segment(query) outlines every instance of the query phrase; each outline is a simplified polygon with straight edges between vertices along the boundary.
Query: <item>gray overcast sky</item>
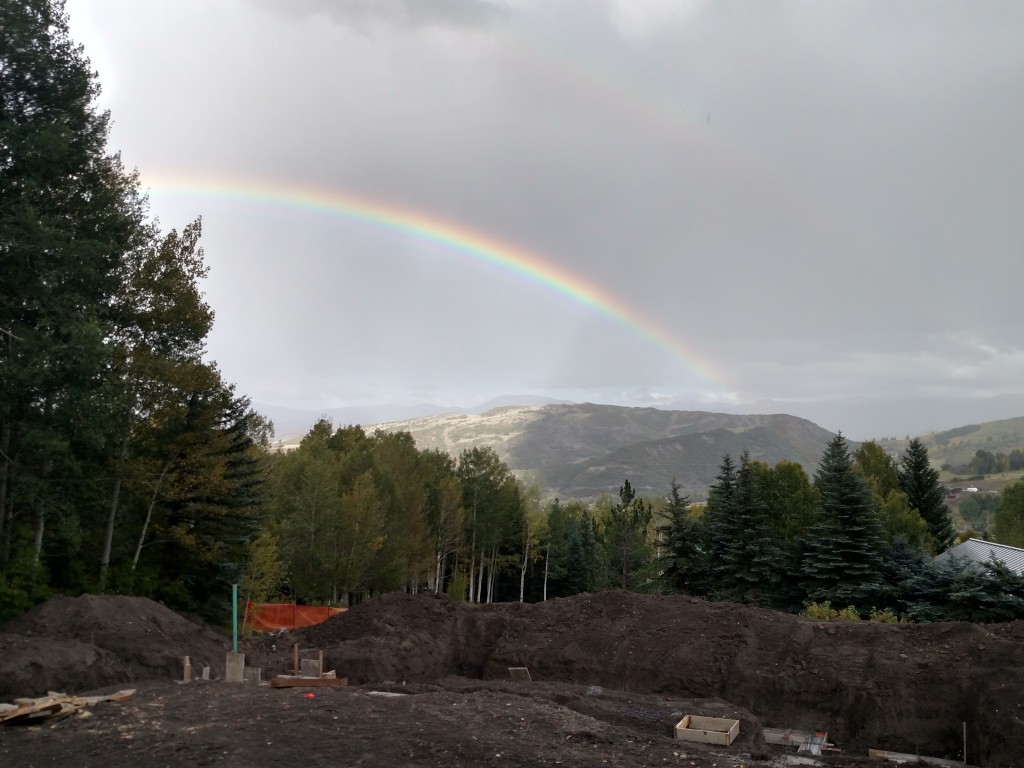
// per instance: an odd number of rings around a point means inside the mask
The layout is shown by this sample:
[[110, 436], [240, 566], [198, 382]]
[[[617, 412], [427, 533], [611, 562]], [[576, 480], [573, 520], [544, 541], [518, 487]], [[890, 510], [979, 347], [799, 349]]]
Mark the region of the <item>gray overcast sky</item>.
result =
[[[1024, 2], [596, 0], [68, 0], [72, 32], [94, 64], [115, 121], [111, 146], [140, 171], [165, 230], [203, 215], [209, 299], [218, 316], [208, 349], [229, 379], [258, 402], [314, 409], [385, 402], [470, 405], [509, 392], [624, 404], [784, 411], [815, 416], [823, 426], [869, 437], [844, 405], [855, 401], [875, 408], [874, 434], [956, 426], [976, 417], [962, 403], [998, 395], [1024, 396], [1024, 317], [1021, 313], [1024, 239]], [[493, 244], [499, 258], [524, 256], [563, 276], [556, 286], [412, 232], [412, 216], [441, 232], [457, 227]], [[370, 200], [393, 221], [389, 226], [296, 205], [301, 193], [350, 209]], [[570, 295], [585, 284], [605, 307], [584, 306]], [[927, 403], [935, 414], [909, 423], [906, 404]]]

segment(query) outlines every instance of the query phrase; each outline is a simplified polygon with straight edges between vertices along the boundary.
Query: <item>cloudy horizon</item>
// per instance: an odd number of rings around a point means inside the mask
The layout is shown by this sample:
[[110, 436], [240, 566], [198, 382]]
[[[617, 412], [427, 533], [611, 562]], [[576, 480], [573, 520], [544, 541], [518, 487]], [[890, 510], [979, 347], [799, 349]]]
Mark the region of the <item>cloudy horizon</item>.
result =
[[110, 147], [137, 169], [165, 230], [203, 216], [207, 297], [217, 314], [208, 354], [253, 401], [312, 411], [387, 403], [473, 405], [507, 393], [617, 404], [738, 410], [784, 404], [861, 438], [870, 426], [850, 414], [857, 403], [894, 434], [957, 426], [988, 413], [1023, 416], [1024, 354], [1017, 296], [1024, 240], [1024, 6], [1010, 2], [713, 2], [702, 0], [293, 0], [174, 1], [68, 0], [71, 31], [93, 63], [114, 121]]

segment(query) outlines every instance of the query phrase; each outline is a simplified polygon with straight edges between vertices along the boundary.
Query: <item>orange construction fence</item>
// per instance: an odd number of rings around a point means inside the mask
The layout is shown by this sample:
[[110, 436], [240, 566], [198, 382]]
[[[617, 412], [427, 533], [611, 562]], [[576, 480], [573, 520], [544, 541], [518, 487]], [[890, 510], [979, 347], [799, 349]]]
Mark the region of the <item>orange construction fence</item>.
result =
[[325, 606], [310, 606], [290, 604], [260, 604], [247, 601], [243, 627], [247, 626], [260, 631], [277, 631], [281, 629], [293, 629], [317, 624], [348, 609]]

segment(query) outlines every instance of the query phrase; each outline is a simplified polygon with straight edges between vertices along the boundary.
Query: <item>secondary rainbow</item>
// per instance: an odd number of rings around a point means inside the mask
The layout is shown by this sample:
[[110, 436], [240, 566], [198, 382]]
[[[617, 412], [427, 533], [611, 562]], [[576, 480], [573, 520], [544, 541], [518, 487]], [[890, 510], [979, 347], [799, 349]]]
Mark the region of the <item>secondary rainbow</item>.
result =
[[723, 373], [707, 360], [702, 360], [673, 335], [613, 296], [580, 276], [527, 251], [455, 222], [390, 202], [386, 203], [333, 190], [278, 181], [219, 179], [201, 176], [145, 175], [141, 179], [153, 197], [198, 198], [225, 202], [277, 207], [360, 222], [402, 235], [415, 237], [523, 277], [579, 304], [594, 310], [666, 351], [720, 393], [728, 391]]

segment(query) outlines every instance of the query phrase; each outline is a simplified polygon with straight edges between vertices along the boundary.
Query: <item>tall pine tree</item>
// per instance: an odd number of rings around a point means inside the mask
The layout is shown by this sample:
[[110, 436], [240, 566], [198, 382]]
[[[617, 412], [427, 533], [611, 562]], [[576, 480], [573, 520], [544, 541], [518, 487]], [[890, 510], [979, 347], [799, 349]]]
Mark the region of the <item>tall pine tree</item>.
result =
[[708, 594], [715, 590], [715, 581], [728, 578], [726, 554], [736, 523], [736, 467], [729, 454], [724, 454], [715, 483], [710, 487], [705, 512], [706, 545], [707, 565], [701, 587], [703, 593]]
[[619, 502], [612, 505], [605, 525], [604, 539], [609, 565], [618, 587], [635, 591], [649, 578], [649, 568], [653, 559], [647, 531], [652, 518], [652, 506], [641, 498], [637, 498], [629, 481], [625, 480], [619, 491]]
[[781, 564], [780, 551], [772, 536], [769, 518], [769, 508], [762, 493], [748, 451], [743, 452], [736, 477], [734, 515], [729, 537], [725, 542], [719, 578], [714, 594], [727, 599], [744, 602], [766, 602], [779, 579]]
[[666, 586], [672, 592], [696, 593], [699, 587], [699, 577], [704, 565], [704, 556], [702, 542], [702, 528], [690, 514], [690, 502], [688, 496], [681, 493], [681, 486], [673, 477], [665, 508], [661, 512], [662, 522], [657, 529], [659, 535], [662, 576]]
[[899, 478], [900, 488], [906, 495], [910, 509], [917, 511], [927, 524], [929, 533], [934, 541], [936, 555], [951, 547], [955, 537], [955, 533], [948, 508], [944, 501], [944, 492], [939, 480], [939, 473], [931, 465], [926, 447], [917, 437], [910, 441], [906, 452], [900, 461]]
[[854, 467], [845, 438], [839, 433], [828, 443], [814, 481], [820, 494], [816, 517], [804, 559], [805, 586], [809, 599], [868, 608], [880, 585], [879, 574], [884, 552], [884, 535], [878, 513], [874, 506], [871, 491]]

